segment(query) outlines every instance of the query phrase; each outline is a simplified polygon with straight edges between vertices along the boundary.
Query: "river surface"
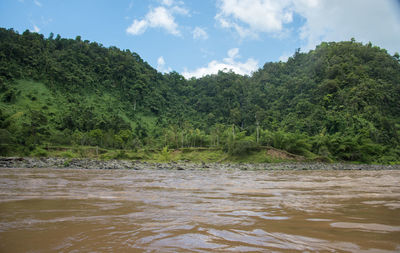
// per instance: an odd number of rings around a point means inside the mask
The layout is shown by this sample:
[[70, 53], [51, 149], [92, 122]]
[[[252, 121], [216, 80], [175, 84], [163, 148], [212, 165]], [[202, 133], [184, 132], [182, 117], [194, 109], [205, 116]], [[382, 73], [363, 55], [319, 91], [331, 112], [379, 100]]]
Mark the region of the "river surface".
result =
[[179, 171], [165, 170], [90, 170], [68, 169], [10, 169], [0, 168], [0, 252], [222, 252], [400, 252], [400, 171], [268, 171], [208, 170]]

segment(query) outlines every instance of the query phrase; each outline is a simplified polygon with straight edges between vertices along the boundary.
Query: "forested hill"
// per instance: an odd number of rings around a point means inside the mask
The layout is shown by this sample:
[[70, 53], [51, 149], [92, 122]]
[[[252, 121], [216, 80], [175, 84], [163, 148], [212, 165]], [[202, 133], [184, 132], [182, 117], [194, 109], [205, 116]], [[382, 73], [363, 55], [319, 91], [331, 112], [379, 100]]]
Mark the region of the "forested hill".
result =
[[0, 138], [2, 155], [19, 153], [30, 154], [37, 146], [60, 145], [92, 145], [108, 148], [121, 148], [125, 149], [154, 148], [211, 147], [219, 148], [234, 156], [258, 150], [262, 146], [270, 146], [314, 159], [341, 161], [379, 162], [384, 163], [400, 161], [400, 66], [398, 53], [391, 57], [385, 50], [370, 44], [364, 45], [355, 41], [323, 43], [309, 53], [302, 53], [298, 50], [287, 62], [267, 63], [251, 76], [242, 76], [232, 73], [221, 72], [198, 79], [186, 80], [176, 72], [161, 74], [140, 58], [136, 53], [83, 40], [78, 36], [74, 39], [66, 39], [51, 34], [47, 39], [42, 35], [25, 31], [22, 35], [12, 30], [0, 29]]

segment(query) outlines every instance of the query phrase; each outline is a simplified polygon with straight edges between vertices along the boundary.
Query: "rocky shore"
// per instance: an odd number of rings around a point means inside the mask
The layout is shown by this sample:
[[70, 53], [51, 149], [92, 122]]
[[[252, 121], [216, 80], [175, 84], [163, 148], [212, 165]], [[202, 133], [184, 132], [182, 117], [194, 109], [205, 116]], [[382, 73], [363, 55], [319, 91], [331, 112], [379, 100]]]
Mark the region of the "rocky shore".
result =
[[229, 169], [246, 170], [400, 170], [400, 165], [378, 165], [356, 164], [351, 164], [335, 163], [331, 164], [321, 163], [304, 163], [300, 162], [292, 163], [271, 163], [249, 164], [240, 163], [236, 164], [230, 163], [190, 163], [184, 162], [156, 163], [140, 161], [118, 160], [103, 160], [68, 158], [42, 158], [20, 157], [4, 157], [0, 159], [0, 168], [63, 168], [86, 169], [129, 169], [136, 170], [153, 169], [176, 170], [214, 169], [229, 170]]

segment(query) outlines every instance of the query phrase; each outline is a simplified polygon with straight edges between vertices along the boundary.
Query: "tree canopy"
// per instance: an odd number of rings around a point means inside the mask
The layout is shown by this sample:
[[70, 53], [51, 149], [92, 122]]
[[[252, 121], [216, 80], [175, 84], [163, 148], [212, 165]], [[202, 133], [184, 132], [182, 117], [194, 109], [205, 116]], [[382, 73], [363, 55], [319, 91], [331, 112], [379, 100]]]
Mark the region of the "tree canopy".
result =
[[298, 154], [319, 156], [341, 161], [386, 162], [400, 161], [400, 61], [398, 53], [391, 56], [384, 50], [369, 43], [365, 45], [354, 40], [341, 42], [324, 42], [308, 53], [303, 53], [298, 50], [285, 62], [269, 62], [250, 76], [242, 76], [229, 71], [188, 80], [176, 72], [160, 74], [136, 53], [87, 41], [78, 36], [74, 39], [67, 39], [51, 34], [47, 39], [42, 35], [28, 31], [20, 34], [11, 29], [0, 28], [0, 136], [3, 155], [14, 152], [27, 152], [35, 146], [45, 143], [68, 145], [94, 145], [113, 148], [167, 147], [174, 148], [197, 146], [207, 147], [214, 146], [236, 155], [260, 146], [270, 146]]

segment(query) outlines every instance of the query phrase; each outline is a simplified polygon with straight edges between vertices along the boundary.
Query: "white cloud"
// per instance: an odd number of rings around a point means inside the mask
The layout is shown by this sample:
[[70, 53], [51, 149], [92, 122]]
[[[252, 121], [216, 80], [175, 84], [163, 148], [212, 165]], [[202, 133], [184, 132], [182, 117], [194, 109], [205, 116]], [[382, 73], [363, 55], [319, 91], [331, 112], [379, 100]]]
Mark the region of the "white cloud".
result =
[[32, 32], [36, 32], [36, 33], [40, 32], [40, 28], [38, 26], [34, 25], [33, 25], [33, 29], [29, 30]]
[[162, 0], [162, 2], [161, 2], [163, 5], [170, 6], [174, 4], [174, 1], [172, 0]]
[[385, 48], [392, 52], [400, 50], [400, 20], [400, 6], [395, 1], [389, 0], [383, 0], [379, 1], [371, 0], [363, 0], [362, 2], [355, 0], [327, 1], [319, 1], [315, 0], [312, 8], [306, 8], [307, 6], [296, 5], [296, 9], [299, 14], [305, 17], [306, 21], [300, 32], [301, 38], [305, 40], [304, 48], [307, 50], [313, 48], [322, 41], [334, 41], [349, 40], [353, 37], [358, 41], [367, 42], [371, 41], [372, 43]]
[[293, 56], [293, 52], [292, 54], [285, 52], [284, 54], [279, 57], [279, 61], [286, 62], [288, 62], [286, 61], [290, 58], [289, 57]]
[[256, 37], [259, 32], [276, 33], [282, 32], [284, 24], [292, 22], [293, 18], [293, 13], [289, 8], [288, 4], [291, 0], [282, 0], [278, 1], [274, 0], [219, 0], [218, 5], [219, 11], [215, 18], [223, 28], [233, 28], [242, 37], [246, 37], [251, 36]]
[[148, 13], [147, 15], [147, 19], [150, 27], [160, 27], [165, 29], [170, 33], [174, 35], [180, 35], [180, 33], [178, 30], [178, 26], [175, 22], [174, 18], [170, 12], [166, 8], [162, 7], [158, 7]]
[[163, 56], [160, 56], [157, 61], [157, 70], [164, 73], [169, 72], [173, 71], [172, 70], [170, 67], [166, 68], [165, 67], [166, 64], [164, 59]]
[[239, 58], [239, 48], [233, 48], [228, 51], [228, 57], [224, 58], [222, 62], [215, 60], [211, 61], [206, 67], [199, 68], [193, 71], [189, 71], [185, 70], [182, 74], [187, 79], [194, 77], [199, 78], [206, 75], [212, 74], [216, 74], [220, 71], [232, 71], [238, 74], [245, 75], [249, 75], [258, 69], [258, 62], [250, 57], [246, 62], [240, 62], [235, 59]]
[[34, 4], [40, 7], [42, 7], [42, 3], [41, 3], [37, 0], [32, 1], [34, 2]]
[[235, 57], [236, 59], [239, 55], [238, 56], [239, 50], [238, 48], [232, 48], [234, 49], [230, 49], [227, 54], [228, 54], [229, 58], [226, 59], [234, 60]]
[[208, 35], [206, 31], [205, 30], [205, 29], [199, 27], [195, 27], [195, 28], [192, 33], [193, 33], [193, 37], [194, 39], [198, 39], [207, 40], [208, 39]]
[[148, 26], [148, 21], [146, 20], [134, 20], [131, 26], [129, 26], [126, 30], [126, 31], [128, 34], [137, 35], [144, 33]]
[[139, 35], [145, 32], [149, 28], [163, 28], [169, 33], [176, 36], [181, 36], [181, 32], [179, 30], [178, 25], [175, 20], [174, 14], [188, 16], [190, 11], [181, 6], [184, 3], [180, 2], [176, 3], [172, 0], [164, 0], [160, 3], [165, 6], [159, 6], [155, 8], [151, 8], [144, 18], [140, 20], [136, 19], [133, 22], [126, 30], [127, 33], [133, 35]]
[[183, 7], [179, 6], [174, 6], [171, 8], [171, 12], [174, 13], [179, 14], [185, 16], [190, 16], [189, 14], [189, 10]]
[[382, 0], [378, 1], [374, 0], [337, 0], [333, 1], [323, 0], [218, 0], [218, 12], [215, 18], [222, 28], [233, 29], [242, 38], [248, 37], [253, 38], [258, 37], [260, 33], [266, 33], [275, 37], [289, 32], [288, 25], [293, 23], [293, 16], [297, 14], [304, 19], [304, 23], [297, 35], [304, 41], [303, 47], [307, 50], [313, 48], [322, 41], [335, 41], [348, 40], [353, 37], [358, 41], [367, 42], [371, 42], [387, 49], [392, 52], [400, 50], [400, 31], [400, 5], [394, 0]]
[[165, 61], [163, 57], [164, 56], [160, 56], [157, 61], [157, 68], [160, 69], [164, 67], [165, 65]]
[[134, 20], [133, 22], [126, 30], [127, 34], [138, 35], [144, 33], [148, 27], [155, 28], [161, 28], [165, 29], [169, 33], [178, 36], [180, 35], [180, 31], [178, 30], [178, 26], [175, 21], [173, 16], [169, 10], [163, 7], [159, 7], [152, 9], [146, 15], [144, 19], [140, 20]]

